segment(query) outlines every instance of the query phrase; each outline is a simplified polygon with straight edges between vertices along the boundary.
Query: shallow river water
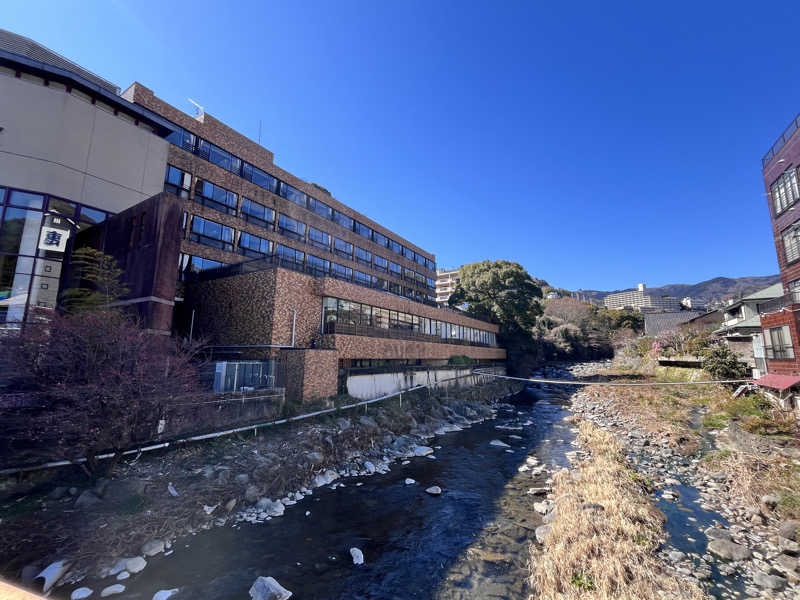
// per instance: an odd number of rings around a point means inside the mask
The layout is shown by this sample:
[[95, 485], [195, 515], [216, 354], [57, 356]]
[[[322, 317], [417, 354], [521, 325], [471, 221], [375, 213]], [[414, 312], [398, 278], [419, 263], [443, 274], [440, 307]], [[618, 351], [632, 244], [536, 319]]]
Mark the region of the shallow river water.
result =
[[[502, 566], [492, 565], [492, 571], [463, 569], [463, 554], [496, 515], [499, 499], [527, 455], [535, 453], [543, 464], [567, 466], [565, 455], [574, 436], [562, 419], [567, 413], [563, 405], [570, 391], [545, 397], [526, 390], [509, 399], [515, 410], [501, 409], [495, 418], [460, 431], [430, 439], [427, 444], [436, 448], [434, 458], [411, 458], [409, 464], [393, 463], [390, 473], [338, 480], [338, 489], [320, 488], [297, 504], [287, 508], [285, 514], [268, 522], [215, 528], [177, 541], [173, 555], [153, 557], [144, 571], [126, 581], [127, 590], [116, 598], [149, 600], [160, 589], [181, 588], [180, 598], [229, 600], [249, 599], [248, 590], [257, 576], [272, 576], [301, 599], [325, 598], [372, 599], [492, 597], [509, 597], [500, 586], [488, 592], [485, 586], [493, 578], [503, 582]], [[354, 566], [348, 550], [353, 546], [362, 549], [366, 564]], [[441, 496], [432, 496], [423, 491], [434, 484], [443, 488]], [[509, 444], [510, 450], [488, 444], [494, 438]], [[450, 571], [458, 562], [463, 574], [455, 577]], [[405, 478], [415, 479], [416, 484], [405, 485]], [[515, 429], [497, 429], [498, 425]]]

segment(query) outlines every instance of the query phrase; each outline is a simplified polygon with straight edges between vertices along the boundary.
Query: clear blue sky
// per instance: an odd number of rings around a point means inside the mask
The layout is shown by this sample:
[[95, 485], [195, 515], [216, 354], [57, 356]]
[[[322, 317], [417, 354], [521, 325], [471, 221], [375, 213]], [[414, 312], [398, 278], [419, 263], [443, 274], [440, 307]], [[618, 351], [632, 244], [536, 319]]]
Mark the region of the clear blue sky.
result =
[[693, 283], [716, 276], [762, 275], [778, 272], [760, 170], [761, 157], [800, 108], [800, 79], [796, 76], [798, 53], [797, 6], [792, 3], [708, 2], [351, 2], [125, 2], [43, 2], [5, 0], [1, 26], [35, 39], [124, 88], [136, 79], [173, 104], [190, 112], [189, 96], [203, 104], [206, 111], [255, 139], [262, 121], [262, 144], [274, 152], [277, 165], [328, 188], [337, 198], [436, 254], [441, 267], [488, 259], [515, 259], [536, 276], [570, 289], [617, 289], [637, 284]]

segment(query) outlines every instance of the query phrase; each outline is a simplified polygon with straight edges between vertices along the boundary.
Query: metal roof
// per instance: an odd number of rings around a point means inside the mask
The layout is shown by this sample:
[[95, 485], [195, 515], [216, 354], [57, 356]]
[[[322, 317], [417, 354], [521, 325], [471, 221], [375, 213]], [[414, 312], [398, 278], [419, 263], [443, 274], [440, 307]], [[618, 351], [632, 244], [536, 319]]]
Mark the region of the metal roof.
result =
[[780, 281], [776, 283], [742, 298], [741, 300], [764, 300], [776, 298], [781, 296], [784, 294], [783, 289], [783, 285]]

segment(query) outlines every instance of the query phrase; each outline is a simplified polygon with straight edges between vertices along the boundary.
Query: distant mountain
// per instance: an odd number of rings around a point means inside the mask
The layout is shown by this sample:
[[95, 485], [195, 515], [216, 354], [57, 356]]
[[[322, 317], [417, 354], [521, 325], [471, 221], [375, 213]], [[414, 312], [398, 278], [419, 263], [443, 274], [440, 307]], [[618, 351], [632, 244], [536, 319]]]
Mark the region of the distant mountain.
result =
[[[776, 275], [732, 278], [718, 277], [695, 284], [671, 284], [659, 287], [648, 287], [647, 291], [655, 295], [666, 295], [681, 298], [688, 296], [696, 303], [707, 304], [713, 301], [720, 301], [732, 297], [750, 294], [780, 281], [780, 275]], [[578, 290], [579, 296], [601, 301], [609, 294], [627, 290], [602, 291], [591, 290]], [[627, 288], [631, 290], [636, 288]]]

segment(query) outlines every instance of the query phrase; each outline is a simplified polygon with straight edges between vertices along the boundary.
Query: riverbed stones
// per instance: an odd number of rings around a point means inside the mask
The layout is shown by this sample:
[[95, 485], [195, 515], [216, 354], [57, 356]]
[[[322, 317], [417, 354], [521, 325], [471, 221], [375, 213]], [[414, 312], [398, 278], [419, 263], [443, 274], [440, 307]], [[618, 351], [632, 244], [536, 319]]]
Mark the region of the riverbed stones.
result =
[[544, 544], [551, 530], [551, 525], [542, 525], [535, 528], [535, 535], [536, 539], [540, 544]]
[[37, 575], [34, 579], [44, 578], [43, 589], [43, 593], [47, 593], [55, 584], [67, 571], [70, 565], [70, 562], [65, 560], [60, 560], [50, 564]]
[[359, 565], [364, 564], [364, 559], [363, 552], [359, 548], [353, 547], [349, 550], [354, 565]]
[[153, 595], [152, 600], [167, 600], [179, 592], [179, 588], [173, 588], [175, 589], [160, 590]]
[[142, 545], [140, 549], [141, 554], [147, 557], [153, 556], [160, 553], [164, 551], [165, 547], [165, 541], [156, 539], [155, 540], [151, 540]]
[[404, 481], [405, 485], [411, 485], [416, 483], [416, 481], [414, 479], [410, 478], [406, 478]]
[[783, 577], [768, 574], [761, 571], [756, 571], [753, 577], [754, 583], [760, 587], [771, 590], [776, 591], [782, 590], [787, 585], [787, 580]]
[[130, 576], [130, 572], [124, 570], [117, 574], [116, 579], [119, 581], [128, 579]]
[[745, 546], [736, 543], [726, 539], [718, 538], [711, 540], [708, 544], [708, 551], [724, 559], [737, 561], [741, 560], [745, 560], [751, 557], [752, 553], [750, 549]]
[[312, 487], [320, 487], [331, 483], [340, 477], [338, 473], [332, 469], [328, 469], [322, 473], [315, 476], [312, 481]]
[[800, 529], [800, 521], [794, 520], [787, 520], [782, 522], [778, 530], [778, 534], [780, 537], [795, 541], [797, 541], [797, 537]]
[[421, 457], [427, 456], [434, 453], [433, 448], [426, 446], [416, 446], [413, 450], [414, 456]]
[[239, 473], [241, 474], [237, 474], [235, 478], [235, 482], [240, 485], [245, 486], [249, 483], [249, 475], [246, 473]]
[[431, 495], [436, 496], [440, 495], [442, 492], [441, 488], [438, 486], [431, 486], [426, 489], [425, 492]]
[[70, 600], [82, 600], [90, 597], [94, 593], [93, 590], [87, 587], [81, 587], [74, 590], [70, 596]]
[[365, 461], [364, 464], [364, 468], [367, 472], [369, 474], [374, 474], [376, 470], [376, 468], [374, 464], [370, 461]]
[[495, 447], [506, 448], [510, 448], [510, 445], [509, 445], [505, 443], [500, 440], [494, 439], [496, 440], [491, 440], [488, 444]]
[[76, 500], [74, 506], [77, 508], [88, 508], [100, 503], [101, 499], [91, 490], [84, 490]]
[[124, 569], [133, 574], [141, 572], [147, 565], [147, 561], [141, 556], [138, 556], [127, 559], [125, 562]]
[[244, 498], [247, 503], [251, 504], [257, 502], [260, 496], [261, 489], [258, 486], [253, 484], [249, 484], [245, 491]]
[[285, 509], [285, 505], [279, 501], [274, 501], [268, 498], [262, 498], [256, 503], [256, 508], [258, 511], [266, 513], [267, 516], [274, 517], [283, 516]]
[[281, 586], [278, 581], [271, 577], [266, 577], [260, 576], [255, 581], [251, 587], [249, 593], [251, 600], [287, 600], [292, 596], [292, 592]]
[[109, 586], [108, 586], [101, 591], [100, 594], [101, 597], [106, 597], [114, 595], [119, 594], [125, 591], [125, 586], [121, 584], [114, 584]]
[[237, 499], [235, 498], [231, 498], [225, 505], [225, 510], [230, 513], [235, 507], [237, 503]]
[[540, 502], [535, 502], [533, 505], [534, 510], [538, 513], [542, 515], [546, 515], [551, 510], [555, 503], [551, 500], [544, 500]]

